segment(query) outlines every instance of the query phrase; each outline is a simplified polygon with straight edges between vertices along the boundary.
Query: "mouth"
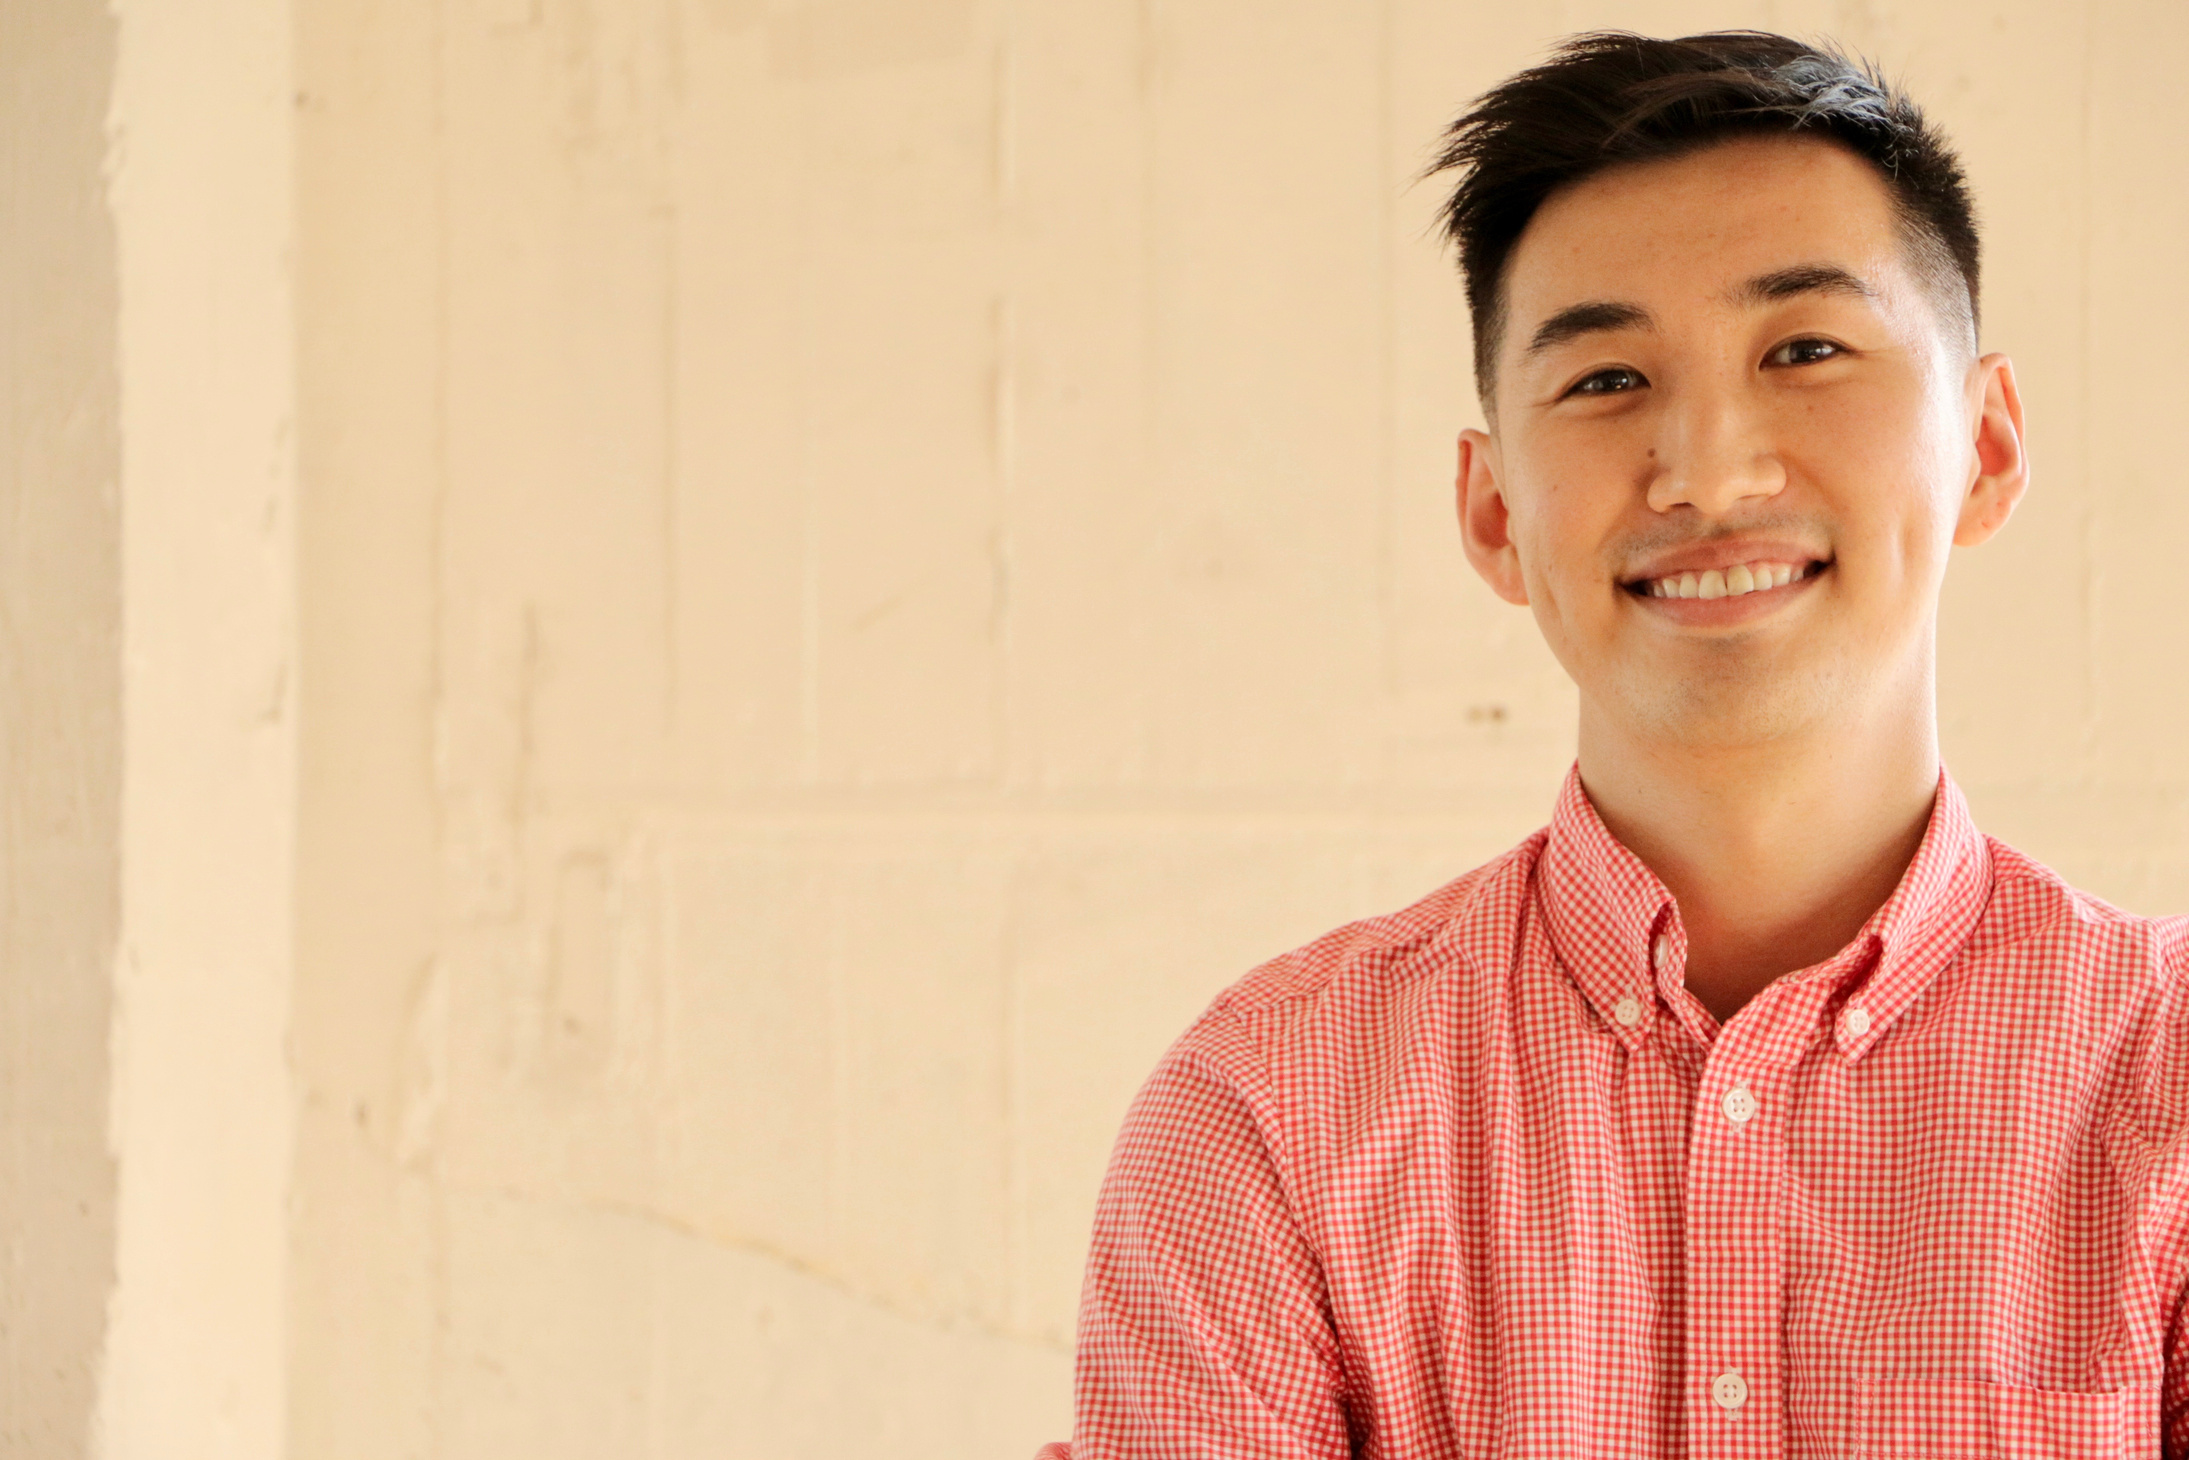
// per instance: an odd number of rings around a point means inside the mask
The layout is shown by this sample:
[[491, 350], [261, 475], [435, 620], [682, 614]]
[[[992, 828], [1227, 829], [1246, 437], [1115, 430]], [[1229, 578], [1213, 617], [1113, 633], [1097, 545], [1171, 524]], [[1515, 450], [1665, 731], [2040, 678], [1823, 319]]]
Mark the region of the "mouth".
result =
[[1831, 566], [1830, 560], [1791, 561], [1768, 559], [1698, 570], [1690, 569], [1630, 581], [1621, 585], [1632, 596], [1654, 599], [1718, 600], [1772, 594], [1812, 580]]

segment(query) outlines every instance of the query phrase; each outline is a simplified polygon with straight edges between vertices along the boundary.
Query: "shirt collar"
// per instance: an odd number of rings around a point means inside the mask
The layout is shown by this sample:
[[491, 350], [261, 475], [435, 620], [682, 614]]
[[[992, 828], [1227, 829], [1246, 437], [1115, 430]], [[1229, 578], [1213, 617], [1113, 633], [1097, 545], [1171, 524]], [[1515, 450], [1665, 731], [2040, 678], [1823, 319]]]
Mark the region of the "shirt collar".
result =
[[[1608, 1027], [1633, 1048], [1648, 1042], [1657, 1019], [1673, 1012], [1691, 1015], [1684, 994], [1685, 936], [1674, 901], [1660, 879], [1606, 829], [1582, 786], [1577, 762], [1564, 782], [1538, 869], [1538, 895], [1563, 969]], [[1776, 984], [1804, 986], [1844, 1056], [1858, 1058], [1884, 1036], [1951, 960], [1975, 926], [1991, 894], [1991, 853], [1954, 781], [1942, 770], [1925, 836], [1896, 889], [1843, 950], [1823, 962], [1782, 976]]]

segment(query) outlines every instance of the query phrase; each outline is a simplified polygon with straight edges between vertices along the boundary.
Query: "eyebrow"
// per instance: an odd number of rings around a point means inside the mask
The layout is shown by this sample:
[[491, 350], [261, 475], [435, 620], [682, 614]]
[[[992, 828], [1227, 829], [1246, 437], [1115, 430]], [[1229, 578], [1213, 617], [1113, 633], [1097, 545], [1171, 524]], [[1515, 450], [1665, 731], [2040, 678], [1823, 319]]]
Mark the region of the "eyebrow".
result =
[[1567, 307], [1553, 314], [1534, 331], [1524, 354], [1532, 356], [1582, 335], [1626, 329], [1655, 329], [1655, 320], [1649, 311], [1633, 303], [1610, 301], [1589, 301]]
[[1878, 293], [1867, 281], [1843, 267], [1826, 264], [1804, 264], [1773, 271], [1753, 278], [1731, 291], [1730, 297], [1735, 303], [1751, 305], [1779, 301], [1805, 294], [1845, 295], [1875, 301]]
[[[1850, 296], [1875, 301], [1879, 293], [1866, 281], [1846, 268], [1828, 264], [1800, 264], [1759, 275], [1729, 290], [1727, 297], [1735, 304], [1753, 306], [1813, 294]], [[1524, 353], [1529, 357], [1586, 334], [1630, 329], [1655, 330], [1656, 318], [1640, 305], [1625, 301], [1597, 300], [1572, 305], [1551, 315], [1535, 330]]]

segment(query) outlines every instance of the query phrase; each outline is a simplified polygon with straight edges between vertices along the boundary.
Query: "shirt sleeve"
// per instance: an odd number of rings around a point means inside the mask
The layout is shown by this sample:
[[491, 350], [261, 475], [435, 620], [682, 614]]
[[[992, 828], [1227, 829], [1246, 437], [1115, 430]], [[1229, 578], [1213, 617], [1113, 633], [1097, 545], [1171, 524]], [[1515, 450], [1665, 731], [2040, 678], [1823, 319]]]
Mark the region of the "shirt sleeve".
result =
[[1341, 1366], [1321, 1266], [1296, 1217], [1274, 1141], [1246, 1082], [1229, 1076], [1189, 1034], [1150, 1077], [1127, 1116], [1100, 1193], [1079, 1318], [1074, 1445], [1049, 1460], [1342, 1460], [1351, 1450], [1342, 1397]]
[[2189, 980], [2179, 972], [2189, 923], [2171, 919], [2161, 926], [2172, 936], [2164, 952], [2178, 979], [2174, 994], [2161, 1009], [2132, 1106], [2132, 1116], [2149, 1155], [2135, 1187], [2134, 1223], [2166, 1302], [2160, 1406], [2161, 1450], [2167, 1460], [2189, 1460], [2189, 995]]
[[2165, 1370], [2161, 1390], [2162, 1454], [2169, 1460], [2181, 1460], [2189, 1455], [2189, 1331], [2181, 1311], [2177, 1310], [2169, 1324], [2166, 1340]]
[[2184, 1180], [2183, 1151], [2173, 1151], [2174, 1160], [2161, 1166], [2160, 1176], [2172, 1178], [2156, 1183], [2163, 1195], [2139, 1216], [2146, 1230], [2158, 1238], [2160, 1279], [2168, 1296], [2160, 1403], [2163, 1455], [2170, 1460], [2189, 1460], [2189, 1274], [2184, 1274], [2181, 1257], [2185, 1220], [2189, 1213], [2189, 1180]]

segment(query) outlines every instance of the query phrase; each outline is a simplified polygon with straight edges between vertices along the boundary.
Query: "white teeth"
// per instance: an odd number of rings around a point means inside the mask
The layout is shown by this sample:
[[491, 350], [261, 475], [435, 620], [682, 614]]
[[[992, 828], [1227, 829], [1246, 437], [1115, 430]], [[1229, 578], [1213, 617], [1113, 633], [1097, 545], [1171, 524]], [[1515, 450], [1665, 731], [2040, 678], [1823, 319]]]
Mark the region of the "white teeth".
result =
[[1781, 587], [1806, 574], [1804, 567], [1788, 563], [1757, 562], [1728, 568], [1686, 572], [1648, 580], [1645, 591], [1651, 597], [1718, 599]]

